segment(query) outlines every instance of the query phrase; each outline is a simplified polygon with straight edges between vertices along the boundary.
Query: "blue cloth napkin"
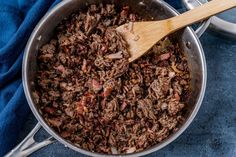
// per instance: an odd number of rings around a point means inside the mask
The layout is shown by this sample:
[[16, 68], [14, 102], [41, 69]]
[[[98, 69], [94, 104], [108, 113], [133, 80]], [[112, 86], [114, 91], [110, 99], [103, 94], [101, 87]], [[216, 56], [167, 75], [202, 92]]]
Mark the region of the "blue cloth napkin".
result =
[[0, 156], [2, 156], [15, 146], [19, 133], [24, 122], [29, 112], [29, 108], [27, 104], [23, 90], [21, 78], [21, 70], [24, 47], [33, 29], [40, 19], [47, 11], [49, 8], [59, 2], [59, 0], [0, 0]]
[[[17, 141], [18, 135], [25, 121], [29, 112], [29, 108], [27, 104], [23, 90], [21, 78], [21, 70], [23, 55], [24, 48], [31, 33], [33, 29], [40, 19], [47, 11], [49, 9], [61, 0], [0, 0], [0, 156], [3, 156], [5, 154], [15, 146]], [[165, 0], [172, 5], [180, 6], [179, 1], [173, 0]]]

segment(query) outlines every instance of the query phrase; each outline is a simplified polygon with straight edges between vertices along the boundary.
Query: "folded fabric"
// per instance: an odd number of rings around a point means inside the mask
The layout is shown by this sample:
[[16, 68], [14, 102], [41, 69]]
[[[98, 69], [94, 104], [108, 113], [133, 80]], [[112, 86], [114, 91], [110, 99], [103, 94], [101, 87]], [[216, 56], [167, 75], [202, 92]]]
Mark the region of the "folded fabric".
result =
[[21, 71], [23, 54], [23, 50], [32, 31], [35, 26], [42, 16], [46, 13], [48, 9], [60, 1], [58, 0], [9, 0], [5, 1], [1, 1], [0, 6], [0, 156], [3, 156], [5, 154], [16, 145], [16, 141], [21, 128], [25, 121], [29, 112], [29, 108], [26, 101], [23, 90], [21, 78]]

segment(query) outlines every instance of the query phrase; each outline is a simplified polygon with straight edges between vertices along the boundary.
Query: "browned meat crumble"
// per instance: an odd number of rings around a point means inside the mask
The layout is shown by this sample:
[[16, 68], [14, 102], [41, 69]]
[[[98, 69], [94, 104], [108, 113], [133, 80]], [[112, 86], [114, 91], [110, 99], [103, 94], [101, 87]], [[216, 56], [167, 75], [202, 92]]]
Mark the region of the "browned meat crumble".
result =
[[132, 21], [138, 21], [142, 19], [139, 16], [131, 12], [130, 8], [126, 6], [119, 10], [113, 4], [101, 5], [91, 5], [86, 12], [71, 15], [69, 18], [64, 20], [57, 28], [55, 37], [47, 44], [42, 47], [38, 56], [38, 62], [39, 68], [37, 72], [37, 77], [35, 81], [36, 86], [36, 90], [33, 94], [41, 113], [48, 124], [52, 127], [64, 138], [70, 141], [79, 147], [90, 151], [109, 154], [121, 154], [138, 152], [150, 147], [162, 141], [174, 132], [178, 130], [178, 126], [184, 121], [183, 117], [187, 99], [190, 92], [189, 84], [190, 80], [189, 72], [187, 62], [180, 50], [177, 44], [173, 43], [167, 38], [155, 45], [152, 49], [149, 54], [132, 63], [128, 63], [129, 54], [126, 43], [122, 38], [115, 30], [116, 26]]

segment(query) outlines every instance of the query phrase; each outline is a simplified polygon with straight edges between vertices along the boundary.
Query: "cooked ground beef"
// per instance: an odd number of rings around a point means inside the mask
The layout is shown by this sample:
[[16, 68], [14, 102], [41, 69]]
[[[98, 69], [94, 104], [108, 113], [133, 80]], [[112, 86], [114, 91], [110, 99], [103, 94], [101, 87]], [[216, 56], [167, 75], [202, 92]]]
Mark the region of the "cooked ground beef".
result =
[[33, 95], [42, 115], [48, 124], [64, 138], [70, 141], [81, 148], [95, 152], [110, 154], [121, 154], [137, 152], [141, 151], [162, 141], [174, 132], [178, 130], [178, 126], [184, 121], [183, 115], [190, 90], [189, 84], [190, 80], [189, 72], [187, 62], [179, 48], [178, 43], [173, 43], [167, 38], [155, 45], [148, 54], [132, 63], [128, 63], [129, 54], [127, 50], [128, 46], [120, 34], [115, 31], [116, 26], [132, 21], [136, 21], [143, 20], [136, 14], [132, 13], [128, 5], [119, 10], [113, 4], [101, 5], [91, 5], [86, 12], [71, 15], [69, 18], [64, 20], [56, 29], [56, 34], [50, 42], [42, 47], [38, 55], [38, 67], [37, 76], [35, 80], [36, 90]]

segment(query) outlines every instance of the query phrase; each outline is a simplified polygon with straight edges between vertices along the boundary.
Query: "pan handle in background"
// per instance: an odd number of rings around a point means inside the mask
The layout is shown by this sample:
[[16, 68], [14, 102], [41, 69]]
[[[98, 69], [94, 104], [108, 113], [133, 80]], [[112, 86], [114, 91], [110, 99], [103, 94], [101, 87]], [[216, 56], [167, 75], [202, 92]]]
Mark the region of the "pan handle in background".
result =
[[[210, 27], [212, 31], [218, 35], [219, 34], [220, 34], [231, 39], [235, 39], [236, 35], [236, 23], [235, 23], [228, 21], [216, 16], [213, 16], [211, 19], [211, 23]], [[202, 4], [207, 2], [211, 0], [182, 0], [183, 7], [184, 5], [188, 11], [195, 8]]]
[[[211, 23], [211, 19], [213, 18], [210, 18], [202, 22], [198, 28], [196, 29], [195, 33], [197, 34], [198, 38], [200, 38], [210, 25]], [[193, 9], [197, 6], [199, 6], [203, 4], [198, 0], [187, 0], [192, 2], [190, 3], [192, 4], [190, 8], [191, 9]]]
[[209, 18], [209, 19], [203, 22], [195, 31], [196, 35], [200, 38], [202, 36], [209, 26], [211, 22], [211, 18]]
[[[196, 35], [200, 38], [207, 29], [211, 23], [211, 18], [210, 18], [206, 20], [201, 23], [199, 27], [195, 30]], [[188, 9], [193, 9], [197, 7], [198, 6], [202, 5], [202, 3], [198, 0], [187, 0], [189, 1], [187, 2], [192, 4], [188, 6], [191, 7]], [[186, 1], [183, 1], [184, 4]]]
[[33, 153], [34, 152], [46, 146], [55, 142], [56, 140], [52, 137], [50, 137], [40, 142], [36, 142], [34, 139], [34, 138], [36, 134], [40, 129], [41, 127], [40, 123], [37, 123], [37, 124], [33, 129], [27, 136], [24, 140], [8, 153], [3, 157], [26, 157]]

